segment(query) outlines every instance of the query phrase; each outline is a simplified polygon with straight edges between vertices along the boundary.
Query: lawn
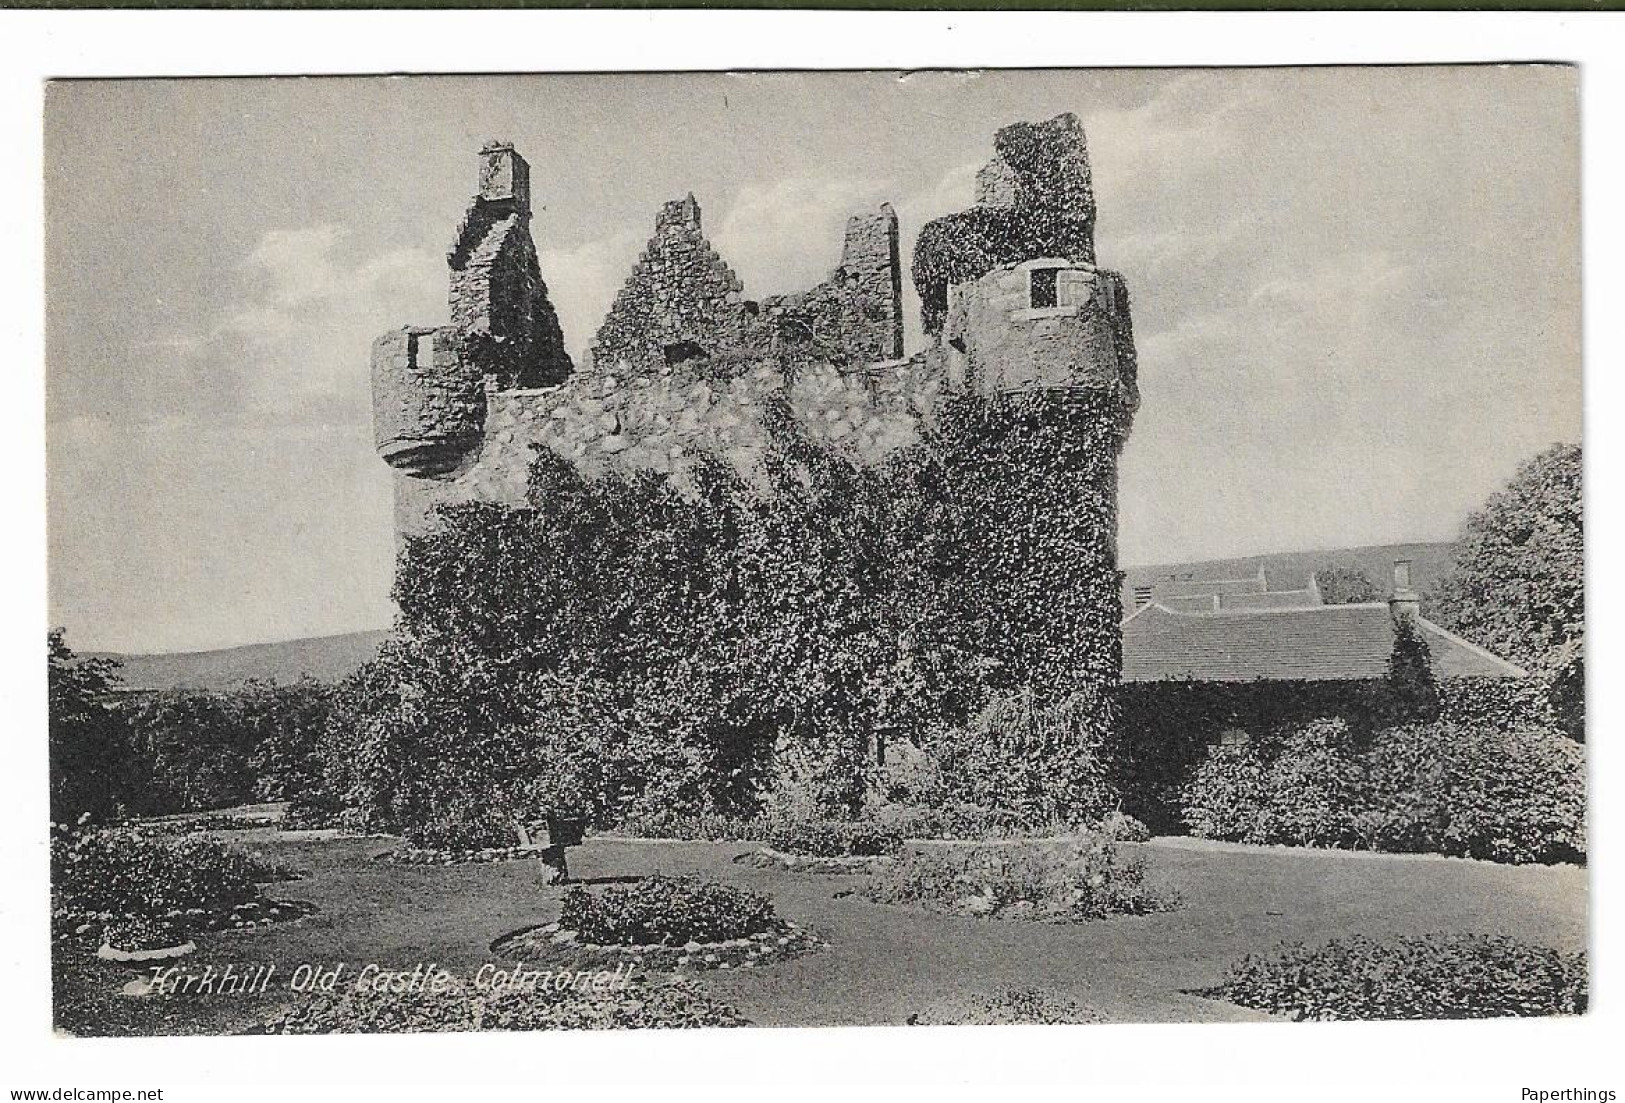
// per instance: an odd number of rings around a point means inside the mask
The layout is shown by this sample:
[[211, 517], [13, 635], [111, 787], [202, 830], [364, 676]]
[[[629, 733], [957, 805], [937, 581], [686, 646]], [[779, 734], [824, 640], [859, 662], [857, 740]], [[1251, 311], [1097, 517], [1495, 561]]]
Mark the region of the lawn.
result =
[[[1119, 1021], [1230, 1021], [1266, 1018], [1260, 1013], [1187, 994], [1219, 983], [1231, 962], [1288, 940], [1445, 931], [1503, 933], [1562, 950], [1583, 949], [1586, 941], [1586, 872], [1578, 867], [1505, 866], [1471, 860], [1254, 847], [1160, 838], [1142, 846], [1153, 876], [1178, 889], [1184, 905], [1171, 912], [1067, 926], [939, 915], [868, 902], [854, 892], [859, 876], [800, 874], [734, 862], [750, 843], [671, 843], [593, 839], [569, 854], [572, 876], [589, 880], [696, 871], [771, 895], [781, 916], [821, 933], [830, 949], [750, 971], [701, 973], [698, 983], [757, 1025], [898, 1025], [943, 1003], [1011, 987], [1041, 988]], [[276, 963], [278, 978], [264, 996], [208, 995], [132, 998], [116, 994], [128, 971], [78, 954], [58, 963], [56, 1022], [73, 1033], [226, 1033], [245, 1029], [293, 998], [282, 982], [298, 964], [346, 965], [350, 977], [368, 963], [395, 969], [433, 962], [467, 976], [495, 958], [489, 944], [509, 931], [556, 919], [562, 889], [540, 887], [534, 860], [460, 866], [404, 866], [370, 860], [398, 843], [389, 839], [309, 839], [260, 829], [226, 833], [232, 841], [309, 872], [304, 879], [272, 885], [271, 896], [314, 903], [317, 914], [286, 926], [204, 935], [186, 967]]]

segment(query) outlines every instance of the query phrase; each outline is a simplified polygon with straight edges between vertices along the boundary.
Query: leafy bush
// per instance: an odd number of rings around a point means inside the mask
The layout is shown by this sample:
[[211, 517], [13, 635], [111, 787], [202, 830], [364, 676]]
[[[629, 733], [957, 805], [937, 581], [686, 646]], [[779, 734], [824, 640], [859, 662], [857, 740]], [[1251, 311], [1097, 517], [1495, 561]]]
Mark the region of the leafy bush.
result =
[[513, 817], [502, 810], [480, 803], [464, 801], [444, 806], [424, 820], [408, 823], [405, 832], [406, 841], [414, 848], [439, 851], [463, 851], [516, 846], [520, 841]]
[[1079, 922], [1127, 914], [1143, 914], [1170, 909], [1178, 904], [1176, 894], [1146, 882], [1143, 858], [1125, 854], [1114, 840], [1098, 834], [1081, 843], [918, 848], [910, 850], [871, 879], [865, 891], [871, 900], [974, 915], [1035, 919], [1056, 922]]
[[333, 687], [306, 676], [289, 685], [250, 680], [235, 693], [236, 706], [253, 748], [251, 760], [256, 798], [263, 800], [322, 800], [324, 787], [319, 749], [332, 707]]
[[1339, 563], [1323, 565], [1314, 571], [1313, 580], [1324, 604], [1331, 605], [1380, 601], [1383, 596], [1364, 569], [1355, 564]]
[[146, 792], [141, 795], [137, 807], [147, 814], [212, 810], [250, 802], [255, 797], [254, 736], [245, 722], [236, 696], [227, 693], [174, 689], [142, 697], [127, 706], [136, 752], [150, 781]]
[[1583, 463], [1580, 445], [1557, 444], [1521, 465], [1509, 483], [1466, 520], [1456, 546], [1451, 569], [1427, 600], [1428, 616], [1472, 641], [1527, 668], [1552, 690], [1560, 729], [1576, 739], [1584, 739], [1584, 652], [1585, 648]]
[[281, 824], [282, 830], [304, 830], [334, 828], [341, 826], [345, 809], [343, 803], [326, 787], [325, 778], [322, 783], [296, 793], [291, 799]]
[[1143, 843], [1150, 840], [1151, 833], [1148, 827], [1138, 819], [1119, 810], [1115, 810], [1102, 820], [1098, 828], [1101, 833], [1118, 841], [1136, 843]]
[[479, 990], [461, 981], [445, 992], [419, 991], [397, 992], [347, 989], [335, 994], [316, 994], [274, 1014], [255, 1032], [275, 1034], [390, 1033], [505, 1030], [521, 1031], [723, 1027], [747, 1025], [734, 1009], [713, 999], [688, 981], [673, 981], [604, 991], [575, 990], [547, 985], [497, 992]]
[[1354, 816], [1366, 804], [1364, 772], [1352, 743], [1348, 725], [1340, 719], [1314, 721], [1292, 732], [1276, 755], [1265, 784], [1268, 796], [1262, 819], [1267, 840], [1301, 846], [1346, 846], [1354, 844], [1360, 832]]
[[105, 925], [103, 938], [107, 945], [116, 950], [131, 952], [173, 947], [183, 944], [188, 938], [182, 926], [170, 919], [136, 915], [117, 917]]
[[1584, 1013], [1588, 1004], [1586, 954], [1566, 954], [1501, 936], [1474, 934], [1432, 934], [1379, 941], [1359, 935], [1312, 948], [1290, 943], [1274, 956], [1249, 956], [1231, 969], [1225, 983], [1209, 994], [1249, 1007], [1290, 1015], [1299, 1020], [1480, 1018]]
[[1041, 705], [1030, 688], [994, 699], [970, 724], [939, 731], [927, 745], [939, 763], [948, 801], [1007, 812], [1017, 823], [1027, 828], [1056, 823], [1078, 825], [1097, 821], [1116, 804], [1116, 794], [1107, 779], [1105, 748], [1113, 713], [1092, 695], [1080, 692], [1051, 705]]
[[1253, 843], [1271, 841], [1271, 827], [1269, 819], [1271, 769], [1251, 738], [1217, 744], [1210, 748], [1183, 792], [1183, 808], [1186, 824], [1195, 836]]
[[1380, 735], [1369, 756], [1376, 815], [1376, 845], [1384, 849], [1411, 851], [1420, 850], [1513, 863], [1583, 861], [1587, 850], [1584, 752], [1582, 746], [1551, 729], [1527, 728], [1507, 731], [1442, 723], [1397, 729]]
[[143, 779], [132, 748], [131, 734], [125, 716], [109, 703], [118, 679], [118, 664], [108, 659], [78, 656], [66, 645], [61, 628], [48, 632], [48, 698], [50, 809], [54, 823], [75, 823], [85, 816], [98, 822], [116, 817], [141, 789]]
[[773, 849], [790, 854], [820, 857], [862, 857], [894, 855], [902, 848], [902, 835], [893, 829], [863, 822], [801, 820], [770, 822], [766, 834], [766, 841]]
[[1432, 670], [1431, 649], [1411, 617], [1405, 616], [1397, 620], [1394, 631], [1394, 641], [1389, 660], [1387, 683], [1390, 690], [1387, 701], [1388, 713], [1383, 718], [1386, 723], [1426, 722], [1439, 718], [1441, 703], [1439, 689]]
[[1584, 753], [1582, 746], [1551, 729], [1466, 726], [1444, 722], [1404, 726], [1377, 733], [1368, 748], [1358, 748], [1341, 722], [1324, 721], [1302, 727], [1275, 743], [1213, 746], [1185, 790], [1187, 824], [1198, 836], [1248, 842], [1327, 846], [1365, 846], [1388, 851], [1437, 853], [1512, 863], [1583, 861], [1586, 853]]
[[1363, 739], [1392, 715], [1391, 687], [1386, 680], [1361, 682], [1313, 681], [1196, 682], [1185, 680], [1124, 683], [1116, 693], [1122, 710], [1121, 730], [1109, 749], [1110, 777], [1121, 794], [1123, 810], [1145, 821], [1156, 834], [1182, 830], [1187, 785], [1213, 746], [1229, 732], [1242, 731], [1261, 737], [1330, 716], [1345, 719], [1356, 739]]
[[690, 876], [676, 878], [654, 875], [629, 885], [612, 885], [596, 893], [575, 885], [565, 892], [559, 921], [560, 927], [574, 931], [582, 942], [604, 945], [681, 945], [691, 941], [717, 942], [746, 937], [767, 930], [776, 918], [771, 901], [758, 894]]
[[1550, 687], [1539, 678], [1514, 679], [1510, 678], [1469, 677], [1445, 679], [1439, 683], [1440, 701], [1440, 719], [1461, 726], [1509, 730], [1521, 728], [1557, 726], [1557, 718], [1552, 704]]
[[125, 830], [58, 832], [52, 838], [52, 890], [54, 910], [80, 915], [159, 917], [191, 909], [218, 912], [256, 899], [259, 884], [279, 879], [279, 872], [246, 854], [203, 836], [189, 836], [172, 839], [149, 839]]

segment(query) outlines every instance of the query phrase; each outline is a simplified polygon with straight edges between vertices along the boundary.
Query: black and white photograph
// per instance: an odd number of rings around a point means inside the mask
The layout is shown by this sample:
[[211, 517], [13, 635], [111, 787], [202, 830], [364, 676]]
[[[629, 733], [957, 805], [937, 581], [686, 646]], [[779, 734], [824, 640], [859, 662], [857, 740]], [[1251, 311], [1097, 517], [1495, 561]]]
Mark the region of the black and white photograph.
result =
[[1309, 1022], [1583, 1017], [1590, 1002], [1582, 427], [1580, 68], [1557, 61], [1497, 65], [690, 72], [52, 80], [43, 91], [51, 1027], [59, 1037], [993, 1026], [1274, 1022], [1281, 1047]]

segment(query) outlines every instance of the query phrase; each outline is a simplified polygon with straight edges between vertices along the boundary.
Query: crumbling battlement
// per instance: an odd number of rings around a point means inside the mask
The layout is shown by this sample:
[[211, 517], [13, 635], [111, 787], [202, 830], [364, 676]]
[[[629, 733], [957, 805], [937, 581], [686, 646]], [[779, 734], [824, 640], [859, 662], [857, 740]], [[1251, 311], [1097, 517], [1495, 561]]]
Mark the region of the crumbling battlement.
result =
[[852, 215], [847, 224], [840, 264], [828, 279], [807, 292], [766, 299], [761, 306], [776, 339], [775, 349], [782, 357], [804, 351], [824, 360], [844, 364], [863, 364], [903, 357], [903, 321], [898, 219], [890, 205], [885, 203], [875, 215]]
[[948, 292], [951, 286], [978, 279], [997, 266], [1040, 258], [1057, 258], [1090, 265], [1095, 263], [1094, 228], [1096, 211], [1085, 135], [1077, 118], [1068, 112], [1041, 124], [1019, 123], [999, 129], [995, 141], [996, 157], [978, 173], [976, 205], [970, 210], [936, 219], [923, 227], [916, 245], [912, 268], [926, 332], [937, 333], [946, 317]]
[[[913, 262], [931, 346], [904, 360], [898, 217], [889, 205], [848, 220], [839, 263], [828, 279], [806, 292], [748, 301], [741, 280], [704, 237], [699, 204], [691, 194], [662, 206], [652, 236], [593, 338], [590, 370], [573, 373], [531, 242], [529, 168], [512, 146], [494, 142], [481, 151], [479, 189], [449, 253], [451, 325], [398, 329], [378, 339], [372, 356], [378, 452], [395, 468], [397, 534], [421, 532], [436, 506], [469, 499], [521, 503], [535, 449], [548, 448], [589, 472], [634, 468], [662, 473], [681, 487], [701, 454], [722, 455], [751, 478], [767, 446], [766, 410], [784, 405], [809, 434], [867, 465], [917, 441], [948, 393], [1100, 392], [1114, 419], [1105, 438], [1120, 449], [1139, 402], [1128, 300], [1121, 276], [1094, 268], [1094, 201], [1082, 128], [1071, 114], [1044, 123], [1000, 129], [994, 158], [977, 177], [977, 206], [926, 225]], [[1115, 455], [1102, 468], [1115, 500]]]

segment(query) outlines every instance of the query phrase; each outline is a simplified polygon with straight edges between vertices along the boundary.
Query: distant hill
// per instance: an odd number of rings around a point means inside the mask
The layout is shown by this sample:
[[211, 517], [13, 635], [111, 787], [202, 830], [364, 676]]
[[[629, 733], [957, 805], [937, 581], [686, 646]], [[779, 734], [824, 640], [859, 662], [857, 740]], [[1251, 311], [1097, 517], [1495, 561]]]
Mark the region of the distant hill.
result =
[[341, 680], [376, 654], [386, 632], [378, 630], [243, 646], [220, 650], [163, 654], [107, 655], [123, 663], [122, 680], [127, 689], [158, 690], [176, 688], [214, 690], [227, 689], [254, 678], [288, 684], [306, 675], [328, 683]]
[[[123, 662], [123, 680], [127, 688], [153, 690], [176, 688], [224, 690], [252, 678], [288, 683], [306, 675], [331, 683], [342, 679], [375, 655], [386, 633], [378, 630], [197, 652], [109, 656]], [[1411, 559], [1413, 587], [1425, 594], [1449, 567], [1452, 545], [1448, 543], [1415, 543], [1308, 552], [1279, 553], [1227, 559], [1125, 568], [1124, 607], [1130, 607], [1133, 586], [1154, 584], [1177, 574], [1199, 579], [1254, 577], [1262, 565], [1269, 590], [1291, 590], [1303, 588], [1311, 571], [1325, 564], [1352, 564], [1361, 567], [1383, 593], [1390, 587], [1394, 559]]]
[[1268, 591], [1305, 589], [1310, 574], [1321, 566], [1350, 565], [1361, 568], [1383, 595], [1391, 590], [1394, 561], [1411, 559], [1411, 588], [1426, 595], [1450, 567], [1454, 544], [1445, 542], [1371, 546], [1317, 551], [1277, 553], [1206, 561], [1132, 567], [1126, 567], [1123, 593], [1126, 608], [1132, 608], [1132, 591], [1137, 586], [1151, 586], [1177, 575], [1197, 580], [1233, 579], [1254, 577], [1262, 566]]

